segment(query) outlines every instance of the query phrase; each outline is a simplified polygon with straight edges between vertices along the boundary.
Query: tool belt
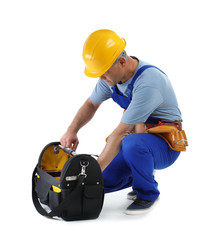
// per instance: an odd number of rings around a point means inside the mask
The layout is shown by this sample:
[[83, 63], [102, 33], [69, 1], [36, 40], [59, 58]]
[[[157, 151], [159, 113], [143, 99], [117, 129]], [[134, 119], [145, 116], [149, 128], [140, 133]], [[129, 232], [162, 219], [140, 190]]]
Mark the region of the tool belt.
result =
[[[100, 167], [93, 155], [83, 154], [77, 154], [73, 151], [71, 149], [62, 147], [59, 142], [54, 142], [47, 145], [42, 151], [39, 158], [38, 163], [34, 170], [32, 178], [32, 196], [34, 205], [37, 211], [42, 215], [52, 218], [56, 216], [61, 218], [67, 221], [89, 219], [94, 219], [98, 217], [101, 211], [103, 205], [104, 195], [103, 179]], [[50, 211], [46, 211], [45, 205], [50, 208]]]
[[148, 133], [154, 134], [164, 139], [168, 144], [171, 149], [177, 151], [186, 151], [186, 147], [188, 146], [188, 143], [186, 135], [184, 130], [182, 130], [182, 123], [179, 121], [172, 122], [166, 123], [168, 122], [159, 121], [158, 123], [150, 124], [151, 123], [146, 124], [147, 132]]

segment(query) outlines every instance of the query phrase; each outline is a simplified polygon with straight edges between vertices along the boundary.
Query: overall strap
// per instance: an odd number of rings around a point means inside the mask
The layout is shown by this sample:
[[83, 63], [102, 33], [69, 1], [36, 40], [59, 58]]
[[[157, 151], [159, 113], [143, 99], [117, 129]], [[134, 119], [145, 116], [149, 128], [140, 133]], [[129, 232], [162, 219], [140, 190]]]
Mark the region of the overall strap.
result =
[[134, 84], [136, 80], [143, 72], [145, 70], [152, 67], [153, 68], [155, 68], [164, 74], [166, 74], [163, 71], [156, 67], [152, 65], [145, 65], [138, 69], [133, 78], [131, 82], [128, 86], [127, 93], [127, 97], [123, 95], [123, 94], [118, 88], [116, 85], [112, 87], [113, 93], [111, 95], [112, 99], [121, 107], [125, 109], [128, 107], [132, 99], [132, 93]]
[[145, 70], [152, 67], [153, 68], [155, 68], [161, 72], [166, 75], [164, 72], [155, 66], [153, 65], [145, 65], [143, 66], [137, 71], [130, 84], [131, 85], [133, 86], [136, 80], [143, 72]]

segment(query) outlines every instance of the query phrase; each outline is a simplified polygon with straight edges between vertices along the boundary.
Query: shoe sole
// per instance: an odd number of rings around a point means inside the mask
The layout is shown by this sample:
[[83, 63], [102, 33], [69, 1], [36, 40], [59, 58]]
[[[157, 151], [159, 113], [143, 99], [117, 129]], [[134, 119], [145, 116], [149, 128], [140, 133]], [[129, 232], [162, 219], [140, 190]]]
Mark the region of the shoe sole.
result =
[[127, 194], [127, 199], [135, 201], [133, 200], [136, 200], [137, 196], [138, 195], [132, 195], [134, 196], [128, 195]]
[[158, 198], [151, 207], [147, 209], [135, 210], [130, 210], [126, 209], [125, 214], [128, 215], [139, 215], [147, 213], [151, 211], [152, 211], [152, 210], [156, 205], [159, 201], [159, 198]]

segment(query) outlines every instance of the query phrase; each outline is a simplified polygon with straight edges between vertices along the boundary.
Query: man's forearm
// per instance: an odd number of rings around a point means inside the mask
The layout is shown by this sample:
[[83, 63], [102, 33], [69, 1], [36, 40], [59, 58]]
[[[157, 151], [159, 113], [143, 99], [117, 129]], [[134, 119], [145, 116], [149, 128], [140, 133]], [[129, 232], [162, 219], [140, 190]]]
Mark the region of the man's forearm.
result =
[[97, 104], [93, 103], [90, 99], [87, 99], [86, 101], [79, 110], [75, 116], [72, 122], [69, 127], [69, 130], [75, 132], [76, 134], [79, 130], [81, 128], [92, 119], [92, 118], [100, 105], [101, 104]]
[[108, 138], [107, 143], [103, 150], [98, 159], [98, 162], [100, 166], [102, 171], [108, 166], [118, 153], [120, 149], [121, 143], [123, 139], [125, 136], [130, 134], [134, 126], [135, 125], [131, 125], [120, 123], [119, 125]]

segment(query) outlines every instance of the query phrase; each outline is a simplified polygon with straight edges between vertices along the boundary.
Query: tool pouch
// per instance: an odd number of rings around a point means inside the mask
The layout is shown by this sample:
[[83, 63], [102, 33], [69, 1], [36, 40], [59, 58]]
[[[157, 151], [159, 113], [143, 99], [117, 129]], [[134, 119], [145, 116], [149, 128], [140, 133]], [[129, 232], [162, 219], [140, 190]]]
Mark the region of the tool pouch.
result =
[[[58, 148], [59, 142], [54, 142], [47, 145], [41, 152], [38, 163], [34, 170], [32, 178], [32, 196], [34, 205], [36, 209], [40, 214], [50, 218], [59, 217], [67, 221], [89, 219], [94, 219], [98, 217], [101, 211], [103, 205], [104, 195], [103, 179], [100, 167], [96, 160], [92, 155], [84, 154], [77, 154], [71, 157], [61, 149]], [[48, 212], [46, 208], [50, 209]]]
[[161, 125], [163, 126], [159, 126], [151, 128], [148, 129], [147, 132], [150, 133], [157, 135], [164, 139], [168, 144], [171, 149], [177, 151], [186, 151], [186, 147], [188, 146], [188, 143], [186, 135], [184, 130], [179, 131], [176, 127], [172, 126], [167, 126]]

